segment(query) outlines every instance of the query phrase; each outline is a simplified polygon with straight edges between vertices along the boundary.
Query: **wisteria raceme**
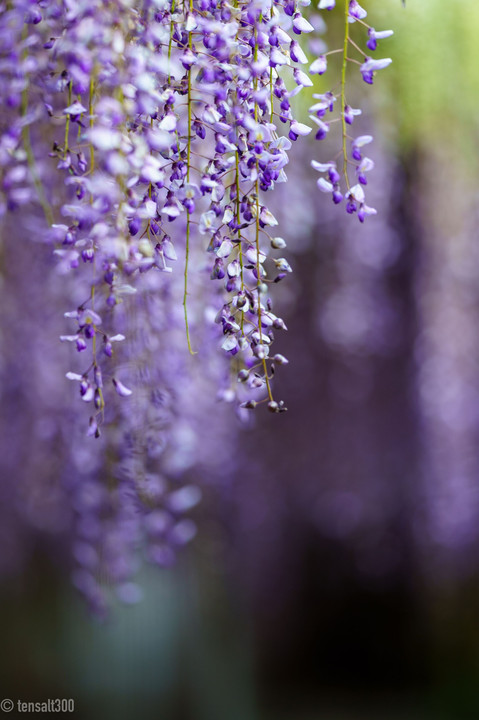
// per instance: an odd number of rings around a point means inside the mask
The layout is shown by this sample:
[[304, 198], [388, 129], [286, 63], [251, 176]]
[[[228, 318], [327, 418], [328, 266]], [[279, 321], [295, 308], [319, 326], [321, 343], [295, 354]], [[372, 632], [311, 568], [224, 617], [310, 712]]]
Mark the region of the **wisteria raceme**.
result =
[[[367, 11], [355, 0], [344, 3], [345, 22], [343, 46], [320, 55], [310, 66], [310, 72], [322, 75], [327, 71], [329, 57], [337, 53], [341, 53], [340, 90], [336, 93], [332, 91], [313, 95], [316, 101], [310, 108], [311, 118], [318, 127], [316, 139], [321, 140], [328, 136], [332, 123], [339, 122], [341, 129], [341, 149], [336, 157], [326, 162], [311, 161], [312, 167], [321, 174], [317, 182], [320, 191], [331, 194], [334, 204], [340, 204], [344, 199], [347, 213], [352, 214], [356, 213], [360, 222], [364, 222], [365, 217], [376, 214], [376, 209], [367, 205], [365, 201], [365, 187], [368, 183], [366, 174], [374, 168], [374, 161], [363, 154], [363, 148], [373, 142], [373, 137], [369, 135], [351, 136], [349, 130], [356, 116], [361, 115], [361, 109], [352, 108], [346, 101], [346, 72], [349, 64], [358, 65], [363, 81], [372, 85], [376, 71], [385, 68], [393, 61], [389, 58], [374, 59], [364, 52], [352, 37], [351, 26], [356, 23], [366, 30], [368, 51], [374, 52], [378, 45], [377, 41], [392, 36], [393, 30], [377, 31], [366, 23]], [[319, 9], [332, 10], [336, 4], [334, 0], [319, 0]], [[350, 52], [359, 53], [363, 61], [348, 57]], [[354, 182], [350, 176], [353, 171], [355, 175]], [[335, 102], [339, 107], [335, 114]]]
[[[98, 467], [86, 474], [81, 469], [85, 461], [85, 447], [79, 446], [76, 459], [77, 471], [72, 491], [76, 520], [72, 550], [75, 562], [73, 581], [96, 614], [105, 615], [109, 602], [108, 586], [112, 587], [121, 601], [128, 604], [136, 602], [142, 597], [142, 591], [135, 578], [143, 560], [160, 567], [168, 567], [175, 562], [177, 551], [196, 535], [196, 526], [189, 514], [201, 498], [201, 491], [190, 473], [191, 465], [214, 474], [216, 464], [224, 464], [224, 456], [209, 444], [202, 415], [215, 400], [211, 391], [212, 375], [221, 372], [218, 363], [219, 357], [210, 357], [209, 370], [199, 377], [187, 370], [192, 361], [184, 352], [184, 333], [175, 316], [175, 296], [170, 294], [171, 286], [159, 294], [157, 286], [158, 276], [150, 274], [143, 279], [137, 294], [122, 306], [118, 321], [131, 340], [124, 348], [118, 371], [134, 390], [128, 401], [115, 403], [115, 418], [109, 417], [109, 425], [114, 425]], [[208, 430], [214, 430], [215, 440], [221, 442], [227, 425], [217, 411], [218, 424], [211, 422]], [[105, 454], [110, 458], [108, 483], [104, 483]], [[155, 364], [154, 357], [161, 355], [162, 363]]]
[[[292, 142], [313, 129], [292, 116], [291, 98], [313, 82], [299, 67], [309, 62], [301, 44], [302, 35], [315, 30], [300, 10], [309, 2], [251, 0], [231, 5], [225, 2], [103, 2], [20, 2], [2, 7], [3, 26], [9, 34], [5, 47], [2, 93], [12, 120], [1, 136], [5, 159], [2, 186], [9, 208], [30, 201], [34, 195], [42, 203], [62, 267], [89, 277], [89, 298], [67, 314], [75, 324], [64, 338], [90, 357], [79, 380], [81, 397], [96, 406], [89, 426], [99, 431], [105, 402], [101, 376], [102, 356], [110, 357], [119, 333], [105, 334], [103, 315], [112, 311], [125, 293], [134, 292], [137, 274], [151, 270], [168, 273], [179, 254], [184, 255], [184, 314], [189, 351], [194, 353], [188, 319], [188, 288], [191, 242], [208, 244], [210, 276], [221, 283], [225, 295], [216, 318], [223, 335], [221, 347], [234, 361], [242, 387], [234, 392], [248, 409], [265, 400], [270, 410], [281, 413], [285, 405], [274, 400], [271, 381], [275, 366], [286, 361], [271, 349], [275, 331], [285, 330], [285, 322], [273, 313], [268, 286], [281, 281], [292, 269], [286, 258], [269, 256], [287, 244], [272, 232], [278, 222], [265, 203], [266, 192], [287, 179], [285, 171]], [[348, 49], [358, 47], [350, 36], [350, 23], [365, 25], [366, 11], [354, 0], [345, 3], [345, 33], [340, 93], [319, 95], [311, 110], [318, 140], [327, 135], [330, 124], [324, 118], [339, 100], [342, 131], [342, 169], [335, 161], [312, 164], [323, 174], [317, 185], [339, 203], [345, 192], [347, 212], [357, 212], [360, 220], [376, 211], [365, 204], [363, 186], [374, 161], [362, 156], [362, 149], [372, 138], [366, 135], [350, 140], [346, 128], [360, 111], [349, 107], [344, 96]], [[40, 171], [48, 158], [32, 151], [32, 136], [43, 132], [52, 136], [54, 161], [63, 177], [61, 199], [47, 198]], [[366, 58], [359, 68], [366, 82], [371, 83], [375, 72], [391, 61]], [[311, 61], [310, 74], [325, 73], [329, 52]], [[367, 25], [369, 50], [391, 31], [377, 32]], [[358, 181], [351, 186], [348, 173], [353, 163]], [[319, 9], [333, 10], [335, 3], [320, 1]], [[119, 395], [129, 394], [115, 379], [114, 386]], [[185, 221], [187, 232], [172, 230]]]
[[[129, 554], [155, 511], [165, 512], [134, 483], [156, 476], [149, 453], [161, 449], [163, 433], [154, 421], [149, 442], [136, 427], [127, 408], [122, 416], [116, 402], [135, 403], [135, 418], [145, 424], [156, 406], [151, 394], [152, 379], [170, 393], [174, 382], [164, 371], [170, 362], [179, 367], [179, 332], [186, 356], [195, 355], [199, 374], [208, 362], [220, 379], [218, 397], [236, 403], [240, 418], [262, 403], [274, 414], [287, 409], [273, 394], [273, 375], [289, 359], [272, 349], [275, 337], [288, 328], [273, 309], [274, 289], [292, 270], [267, 197], [277, 184], [287, 182], [286, 168], [294, 143], [314, 130], [293, 114], [294, 97], [326, 71], [330, 54], [342, 52], [340, 91], [316, 95], [310, 114], [318, 141], [328, 135], [332, 121], [325, 118], [338, 107], [342, 141], [338, 158], [312, 164], [321, 174], [317, 186], [358, 216], [361, 221], [376, 211], [365, 204], [366, 174], [375, 164], [361, 153], [372, 136], [350, 137], [347, 130], [360, 111], [346, 103], [346, 67], [356, 62], [365, 81], [371, 85], [376, 70], [388, 66], [390, 59], [350, 60], [349, 49], [362, 52], [350, 35], [353, 23], [365, 28], [369, 52], [392, 31], [377, 31], [365, 24], [366, 11], [354, 0], [344, 0], [344, 47], [309, 58], [303, 38], [315, 29], [304, 11], [309, 0], [65, 0], [0, 2], [0, 95], [3, 109], [0, 127], [0, 216], [32, 207], [43, 211], [44, 223], [36, 219], [35, 239], [51, 244], [69, 296], [61, 342], [74, 348], [76, 358], [64, 372], [90, 410], [87, 435], [100, 438], [103, 423], [113, 424], [109, 441], [126, 460], [110, 495], [98, 481], [90, 483], [95, 501], [69, 487], [80, 526], [94, 528], [106, 548], [108, 533], [82, 516], [94, 508], [115, 529], [124, 527], [128, 540], [111, 543]], [[101, 563], [93, 542], [86, 551], [83, 540], [74, 554], [80, 567], [75, 582], [94, 603]], [[162, 536], [184, 537], [193, 531], [171, 511]], [[143, 370], [130, 378], [116, 359], [140, 357]], [[211, 340], [218, 359], [204, 349], [203, 318], [212, 320]], [[164, 339], [143, 357], [147, 335]], [[135, 594], [127, 572], [111, 575]], [[335, 0], [319, 0], [319, 10], [335, 10]], [[162, 541], [151, 552], [163, 557], [169, 544]], [[133, 306], [139, 310], [131, 323], [127, 316]], [[356, 183], [349, 182], [354, 168]]]
[[[12, 216], [6, 228], [1, 270], [2, 334], [0, 346], [1, 451], [0, 468], [0, 510], [3, 548], [0, 565], [0, 579], [24, 569], [39, 546], [70, 576], [94, 615], [104, 618], [114, 597], [131, 604], [142, 597], [137, 575], [143, 563], [167, 568], [195, 532], [193, 507], [200, 497], [200, 479], [203, 486], [233, 466], [227, 440], [232, 431], [227, 404], [216, 405], [215, 388], [220, 377], [228, 378], [223, 358], [210, 343], [211, 330], [207, 319], [198, 323], [197, 341], [203, 361], [200, 375], [192, 366], [198, 362], [184, 351], [184, 331], [181, 320], [182, 276], [173, 276], [167, 286], [158, 286], [163, 276], [152, 273], [142, 275], [137, 294], [129, 296], [117, 309], [116, 323], [130, 341], [118, 344], [116, 375], [120, 383], [134, 391], [130, 396], [113, 398], [105, 410], [108, 427], [100, 442], [85, 441], [84, 417], [76, 413], [71, 401], [75, 384], [62, 377], [65, 347], [50, 340], [63, 321], [56, 311], [66, 301], [71, 288], [39, 244], [25, 242], [33, 224]], [[211, 288], [192, 284], [192, 297], [198, 302], [210, 304], [212, 300], [203, 294]], [[82, 359], [71, 345], [68, 349], [74, 369]], [[103, 383], [111, 382], [107, 365]], [[202, 250], [193, 248], [193, 257]]]

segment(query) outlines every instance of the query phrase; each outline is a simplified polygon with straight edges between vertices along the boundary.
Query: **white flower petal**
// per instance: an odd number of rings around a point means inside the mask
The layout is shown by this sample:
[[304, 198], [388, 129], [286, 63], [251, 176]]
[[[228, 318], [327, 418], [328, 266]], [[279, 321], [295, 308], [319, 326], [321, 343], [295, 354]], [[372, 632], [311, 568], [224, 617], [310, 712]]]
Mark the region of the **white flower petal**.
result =
[[87, 108], [85, 108], [78, 100], [64, 110], [63, 112], [64, 114], [75, 115], [79, 115], [84, 113], [87, 112]]
[[317, 185], [319, 189], [323, 192], [332, 192], [333, 190], [333, 184], [325, 179], [326, 178], [319, 178], [317, 181]]
[[319, 172], [326, 172], [331, 169], [335, 167], [335, 164], [331, 162], [327, 163], [319, 163], [319, 162], [315, 160], [311, 160], [311, 166], [316, 170]]
[[123, 397], [127, 397], [131, 395], [132, 394], [132, 390], [128, 388], [122, 383], [118, 380], [112, 377], [112, 381], [119, 396]]
[[308, 71], [312, 74], [317, 74], [321, 75], [325, 73], [327, 69], [327, 61], [325, 55], [320, 55], [317, 59], [312, 62]]
[[370, 58], [366, 62], [362, 64], [360, 69], [362, 73], [374, 71], [384, 69], [392, 63], [392, 59], [390, 58], [375, 59]]

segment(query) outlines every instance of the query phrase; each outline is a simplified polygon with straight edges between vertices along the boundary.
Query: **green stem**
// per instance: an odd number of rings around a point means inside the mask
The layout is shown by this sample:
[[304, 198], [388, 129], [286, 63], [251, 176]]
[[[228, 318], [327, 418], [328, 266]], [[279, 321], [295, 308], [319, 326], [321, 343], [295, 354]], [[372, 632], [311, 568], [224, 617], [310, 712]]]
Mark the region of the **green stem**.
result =
[[[236, 191], [236, 220], [238, 227], [237, 234], [238, 232], [238, 248], [240, 268], [241, 288], [243, 293], [245, 286], [244, 281], [244, 270], [243, 255], [241, 237], [241, 230], [239, 229], [240, 223], [240, 192], [239, 169], [239, 154], [237, 150], [236, 153], [235, 179]], [[240, 322], [241, 331], [244, 337], [244, 314], [242, 311]]]
[[[274, 68], [270, 67], [270, 102], [271, 106], [270, 113], [270, 123], [273, 123], [274, 109], [274, 104], [273, 81], [273, 69]], [[271, 2], [270, 17], [272, 21], [274, 16], [273, 9], [273, 2]]]
[[[65, 131], [64, 148], [64, 152], [63, 156], [65, 160], [69, 150], [69, 139], [70, 119], [70, 115], [71, 114], [67, 113], [66, 120]], [[72, 98], [72, 85], [71, 80], [68, 85], [68, 106], [72, 105], [71, 104]]]
[[[261, 345], [263, 345], [262, 318], [261, 301], [260, 297], [261, 279], [260, 248], [259, 244], [260, 224], [259, 187], [259, 182], [257, 179], [255, 183], [256, 201], [256, 231], [255, 235], [256, 257], [256, 270], [258, 286], [257, 285], [258, 319], [258, 329]], [[261, 361], [263, 369], [269, 400], [273, 402], [273, 397], [269, 380], [266, 359], [262, 357]]]
[[[184, 270], [184, 290], [183, 301], [185, 324], [188, 349], [191, 355], [197, 354], [192, 348], [189, 329], [187, 305], [188, 287], [189, 248], [190, 242], [190, 213], [187, 207], [186, 232], [185, 267]], [[187, 173], [186, 180], [188, 185], [190, 178], [191, 139], [192, 111], [191, 88], [191, 66], [188, 72], [188, 92], [187, 96], [188, 108], [188, 124], [187, 147]], [[190, 31], [188, 39], [188, 46], [191, 51], [192, 48], [192, 36]], [[190, 13], [192, 10], [192, 0], [190, 0]]]
[[347, 63], [348, 59], [347, 56], [349, 37], [349, 0], [345, 0], [344, 5], [344, 16], [345, 28], [342, 65], [341, 78], [341, 103], [342, 125], [342, 141], [343, 163], [343, 172], [348, 190], [350, 189], [350, 185], [348, 175], [347, 136], [347, 130], [345, 117], [346, 99], [345, 95], [346, 77]]
[[[90, 78], [89, 93], [89, 127], [93, 129], [94, 123], [94, 74], [93, 72]], [[96, 255], [94, 252], [92, 267], [93, 276], [91, 288], [91, 307], [93, 311], [95, 307], [95, 287], [96, 265]], [[93, 144], [90, 141], [90, 173], [93, 173], [95, 166], [95, 157]], [[93, 362], [96, 367], [97, 364], [96, 353], [97, 355], [96, 331], [92, 340], [92, 350]], [[100, 404], [99, 412], [103, 413], [105, 403], [103, 393], [101, 388], [99, 388]], [[93, 197], [90, 195], [90, 203], [93, 203]]]
[[[256, 229], [255, 236], [256, 258], [257, 289], [258, 315], [258, 329], [260, 340], [260, 344], [263, 345], [262, 319], [261, 300], [260, 296], [261, 292], [261, 277], [259, 236], [260, 236], [260, 216], [259, 193], [259, 181], [257, 178], [255, 182], [256, 206]], [[266, 359], [262, 358], [261, 362], [263, 369], [269, 400], [273, 402], [273, 397], [269, 380]], [[255, 47], [254, 56], [256, 61], [258, 52], [256, 39], [257, 37], [257, 29], [255, 25]], [[255, 121], [258, 121], [258, 106], [255, 100], [254, 113]], [[255, 76], [254, 83], [255, 94], [258, 86], [258, 80]], [[258, 161], [256, 161], [256, 170], [259, 171]]]
[[[94, 78], [93, 73], [90, 79], [89, 94], [89, 125], [90, 129], [94, 127], [93, 107], [94, 85]], [[95, 161], [94, 148], [92, 143], [90, 141], [90, 173], [93, 173], [95, 165]]]
[[[172, 48], [172, 40], [174, 25], [173, 20], [170, 20], [170, 35], [168, 49], [168, 86], [170, 83], [170, 77], [171, 79], [170, 71], [170, 67]], [[172, 0], [170, 14], [172, 15], [174, 11], [175, 7], [175, 0]]]

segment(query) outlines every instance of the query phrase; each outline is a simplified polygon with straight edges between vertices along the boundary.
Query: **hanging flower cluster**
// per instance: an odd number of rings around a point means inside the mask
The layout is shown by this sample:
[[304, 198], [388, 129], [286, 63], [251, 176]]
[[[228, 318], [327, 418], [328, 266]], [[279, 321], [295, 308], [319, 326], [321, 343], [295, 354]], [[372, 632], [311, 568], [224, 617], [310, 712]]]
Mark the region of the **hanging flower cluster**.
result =
[[[138, 275], [151, 271], [169, 274], [180, 256], [184, 265], [183, 309], [188, 349], [194, 354], [194, 329], [190, 330], [190, 314], [199, 315], [188, 303], [191, 243], [201, 244], [207, 252], [201, 271], [218, 285], [216, 318], [222, 351], [233, 360], [234, 377], [227, 395], [249, 409], [264, 401], [272, 412], [285, 411], [284, 403], [273, 397], [272, 378], [276, 367], [289, 361], [272, 348], [275, 333], [286, 329], [285, 321], [274, 313], [269, 290], [292, 270], [282, 253], [287, 243], [274, 233], [278, 222], [266, 204], [267, 192], [287, 180], [285, 169], [293, 142], [313, 129], [293, 116], [291, 98], [314, 82], [300, 67], [308, 62], [301, 38], [315, 29], [301, 12], [310, 0], [106, 0], [23, 0], [1, 4], [1, 93], [5, 111], [0, 140], [2, 211], [27, 205], [35, 199], [42, 205], [62, 271], [80, 275], [85, 297], [65, 314], [72, 325], [61, 340], [74, 343], [77, 351], [87, 357], [81, 370], [67, 375], [79, 384], [80, 398], [93, 406], [89, 433], [98, 437], [105, 407], [104, 365], [124, 336], [115, 330], [114, 309], [127, 295], [135, 292]], [[343, 140], [343, 167], [338, 170], [335, 161], [313, 165], [328, 177], [319, 179], [319, 189], [332, 192], [334, 202], [342, 200], [341, 182], [346, 183], [346, 209], [361, 219], [375, 211], [365, 205], [363, 188], [373, 160], [362, 156], [362, 147], [373, 138], [364, 135], [350, 142], [346, 127], [360, 111], [350, 108], [345, 101], [345, 78], [349, 47], [357, 47], [348, 32], [352, 22], [363, 24], [366, 13], [355, 0], [345, 2], [345, 34], [340, 94], [321, 94], [311, 109], [319, 140], [328, 133], [329, 124], [324, 118], [339, 98]], [[372, 82], [374, 72], [391, 61], [366, 59], [359, 67], [366, 82]], [[48, 162], [57, 164], [59, 186], [48, 190], [43, 180]], [[119, 396], [128, 397], [132, 391], [107, 367], [107, 375]], [[313, 60], [309, 74], [325, 73], [328, 53]], [[368, 27], [368, 47], [374, 52], [377, 40], [388, 35]], [[349, 186], [350, 163], [354, 163], [358, 184]], [[332, 0], [320, 0], [319, 9], [333, 9]]]
[[[376, 71], [385, 68], [393, 61], [389, 58], [377, 59], [369, 56], [369, 51], [375, 52], [379, 40], [392, 36], [393, 30], [377, 31], [366, 23], [367, 11], [355, 0], [344, 3], [345, 22], [343, 46], [320, 55], [310, 66], [310, 72], [322, 75], [328, 70], [328, 57], [338, 53], [342, 58], [339, 90], [314, 95], [315, 103], [310, 107], [311, 119], [317, 126], [316, 139], [321, 140], [327, 137], [332, 123], [339, 121], [341, 129], [341, 149], [335, 158], [327, 162], [311, 161], [312, 167], [321, 174], [317, 182], [320, 191], [331, 194], [334, 204], [341, 204], [344, 199], [347, 213], [352, 214], [356, 213], [360, 222], [364, 222], [367, 216], [376, 214], [376, 209], [366, 205], [364, 188], [368, 183], [366, 174], [375, 167], [373, 160], [363, 154], [363, 148], [373, 141], [373, 137], [369, 135], [351, 136], [349, 130], [356, 116], [361, 114], [361, 109], [351, 107], [346, 100], [346, 75], [349, 64], [358, 65], [363, 81], [372, 85]], [[352, 24], [358, 24], [367, 31], [367, 52], [363, 50], [351, 36], [351, 28]], [[318, 9], [331, 10], [336, 6], [335, 0], [320, 0]], [[362, 55], [362, 61], [349, 57], [350, 51]], [[354, 172], [355, 178], [350, 177]], [[335, 105], [339, 106], [337, 112]]]
[[[107, 614], [112, 590], [123, 603], [130, 604], [142, 599], [142, 588], [135, 580], [143, 561], [161, 568], [169, 567], [175, 562], [178, 551], [196, 536], [196, 523], [190, 515], [202, 496], [198, 481], [198, 470], [194, 475], [189, 472], [192, 464], [211, 474], [221, 457], [208, 462], [203, 453], [215, 452], [206, 435], [203, 413], [214, 401], [203, 396], [212, 390], [211, 375], [198, 377], [183, 366], [191, 360], [184, 352], [184, 332], [177, 330], [173, 298], [166, 293], [158, 293], [157, 276], [152, 273], [142, 279], [142, 284], [127, 310], [123, 303], [118, 320], [130, 339], [122, 351], [119, 373], [127, 376], [133, 390], [129, 403], [117, 402], [113, 419], [116, 432], [108, 434], [108, 442], [99, 444], [102, 450], [93, 471], [83, 471], [84, 453], [80, 452], [69, 488], [75, 516], [72, 544], [73, 567], [72, 580], [92, 611], [101, 617]], [[222, 438], [221, 419], [216, 412], [216, 421], [211, 419], [209, 428], [217, 438]], [[210, 369], [218, 371], [218, 359], [209, 354]], [[155, 354], [161, 354], [163, 362], [157, 365], [154, 361]], [[109, 481], [105, 482], [104, 471], [109, 462]]]
[[[143, 591], [136, 578], [143, 566], [170, 567], [181, 550], [195, 536], [198, 511], [195, 507], [204, 488], [235, 468], [230, 445], [235, 419], [226, 403], [218, 405], [215, 396], [217, 385], [228, 380], [227, 364], [211, 342], [213, 328], [206, 318], [198, 325], [195, 339], [200, 355], [193, 358], [185, 351], [182, 309], [177, 300], [182, 292], [182, 274], [172, 274], [165, 285], [161, 273], [147, 273], [138, 278], [137, 292], [115, 308], [115, 325], [129, 340], [115, 344], [115, 379], [133, 391], [126, 399], [113, 395], [104, 411], [108, 429], [97, 443], [85, 439], [85, 418], [77, 410], [69, 391], [79, 384], [62, 377], [66, 352], [74, 362], [78, 356], [74, 342], [66, 346], [50, 342], [60, 331], [64, 319], [56, 309], [64, 307], [71, 294], [70, 276], [59, 277], [57, 265], [41, 244], [29, 242], [35, 218], [25, 214], [7, 217], [0, 259], [0, 302], [3, 310], [0, 331], [0, 527], [0, 582], [8, 575], [22, 572], [40, 547], [56, 565], [68, 574], [92, 613], [102, 618], [107, 614], [115, 598], [126, 604], [140, 600]], [[191, 288], [194, 302], [208, 307], [210, 284]], [[192, 261], [197, 263], [203, 251], [192, 246]], [[196, 372], [200, 356], [202, 360], [201, 372]]]
[[[129, 603], [140, 594], [133, 582], [141, 546], [150, 562], [165, 566], [196, 531], [188, 513], [201, 494], [187, 469], [228, 463], [204, 440], [205, 414], [218, 416], [214, 432], [221, 436], [221, 413], [212, 413], [214, 378], [218, 398], [235, 403], [242, 419], [260, 403], [276, 414], [287, 409], [273, 394], [273, 374], [288, 358], [272, 349], [275, 337], [287, 329], [285, 322], [273, 309], [274, 289], [291, 271], [269, 197], [276, 184], [287, 182], [286, 168], [294, 143], [314, 130], [293, 114], [294, 97], [314, 84], [312, 76], [325, 72], [328, 54], [308, 59], [304, 37], [315, 29], [303, 13], [309, 0], [0, 0], [0, 215], [7, 233], [23, 233], [54, 247], [56, 275], [45, 273], [45, 284], [58, 282], [58, 295], [38, 292], [38, 315], [33, 313], [29, 331], [41, 347], [46, 324], [44, 306], [50, 297], [65, 317], [61, 340], [71, 351], [71, 365], [66, 377], [90, 410], [87, 435], [98, 438], [104, 423], [111, 426], [102, 443], [84, 445], [74, 419], [61, 425], [57, 382], [38, 381], [43, 402], [50, 402], [49, 432], [73, 439], [61, 470], [62, 486], [55, 504], [59, 520], [72, 517], [69, 539], [74, 581], [91, 606], [102, 614], [106, 606], [102, 577]], [[350, 139], [345, 130], [359, 112], [345, 104], [345, 82], [352, 21], [364, 25], [365, 11], [353, 0], [345, 0], [345, 39], [340, 93], [317, 96], [310, 114], [319, 140], [330, 130], [325, 115], [340, 104], [343, 165], [312, 163], [326, 176], [317, 183], [339, 203], [345, 193], [348, 213], [357, 210], [360, 220], [375, 211], [365, 205], [362, 187], [373, 162], [360, 153], [370, 136]], [[366, 82], [372, 82], [375, 70], [389, 63], [368, 58], [359, 66]], [[368, 48], [387, 35], [368, 28]], [[26, 474], [19, 486], [28, 495], [32, 480]], [[33, 516], [19, 519], [19, 526], [39, 525]], [[354, 164], [358, 183], [350, 188], [348, 173]], [[320, 0], [318, 8], [331, 10], [336, 3]]]

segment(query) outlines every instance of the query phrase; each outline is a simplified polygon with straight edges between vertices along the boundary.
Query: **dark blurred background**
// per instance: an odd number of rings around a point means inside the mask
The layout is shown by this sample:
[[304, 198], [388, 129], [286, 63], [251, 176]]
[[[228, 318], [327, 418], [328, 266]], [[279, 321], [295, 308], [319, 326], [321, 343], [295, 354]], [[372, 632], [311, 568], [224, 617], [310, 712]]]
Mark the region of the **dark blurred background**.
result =
[[[327, 160], [321, 145], [298, 144], [287, 188], [278, 188], [276, 212], [296, 271], [277, 295], [289, 331], [277, 346], [291, 361], [276, 383], [290, 411], [282, 416], [263, 416], [247, 430], [232, 422], [230, 463], [206, 481], [203, 502], [195, 512], [200, 533], [171, 569], [142, 571], [143, 602], [131, 607], [117, 606], [103, 624], [91, 617], [41, 543], [31, 545], [21, 572], [10, 568], [0, 588], [1, 640], [0, 695], [14, 699], [74, 698], [77, 717], [190, 720], [472, 720], [479, 717], [479, 266], [478, 59], [479, 6], [475, 0], [409, 0], [404, 10], [398, 0], [376, 0], [367, 5], [374, 27], [396, 30], [377, 54], [394, 58], [394, 64], [378, 76], [373, 89], [355, 82], [351, 104], [365, 108], [357, 127], [375, 136], [369, 200], [380, 213], [361, 226], [318, 193], [308, 159]], [[15, 283], [6, 247], [4, 283]], [[6, 524], [0, 533], [5, 557], [11, 540]], [[19, 332], [17, 351], [28, 353], [28, 338]], [[38, 246], [31, 254], [41, 267], [44, 248]], [[2, 427], [6, 434], [12, 417], [3, 416]]]

